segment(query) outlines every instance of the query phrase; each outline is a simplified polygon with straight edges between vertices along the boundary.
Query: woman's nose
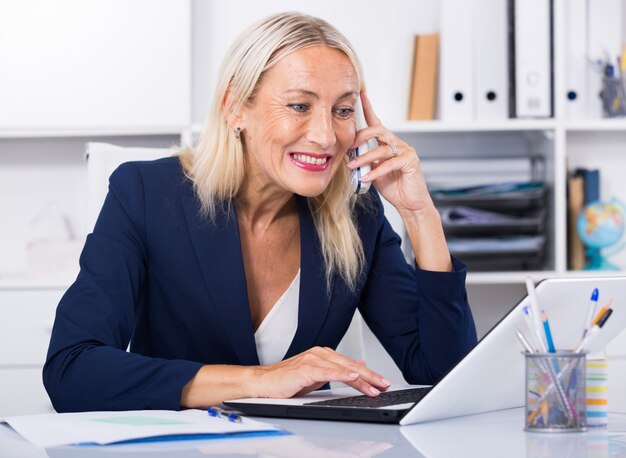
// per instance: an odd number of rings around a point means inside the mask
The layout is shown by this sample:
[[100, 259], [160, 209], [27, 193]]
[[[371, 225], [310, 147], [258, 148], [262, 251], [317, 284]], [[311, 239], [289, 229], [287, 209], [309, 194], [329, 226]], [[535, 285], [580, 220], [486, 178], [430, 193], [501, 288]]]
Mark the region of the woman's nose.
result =
[[336, 136], [333, 124], [332, 113], [326, 110], [317, 110], [310, 119], [307, 134], [307, 139], [311, 142], [317, 144], [321, 149], [325, 150], [334, 145], [336, 141]]

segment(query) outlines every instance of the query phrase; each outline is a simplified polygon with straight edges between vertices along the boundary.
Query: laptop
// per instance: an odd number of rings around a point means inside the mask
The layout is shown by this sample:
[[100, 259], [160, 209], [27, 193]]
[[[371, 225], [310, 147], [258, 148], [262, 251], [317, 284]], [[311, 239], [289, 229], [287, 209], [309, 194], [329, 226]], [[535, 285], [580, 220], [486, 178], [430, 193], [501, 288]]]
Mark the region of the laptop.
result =
[[[405, 425], [523, 406], [525, 401], [523, 348], [517, 340], [515, 328], [520, 328], [526, 335], [530, 333], [522, 312], [523, 307], [531, 305], [526, 296], [498, 323], [483, 337], [479, 343], [434, 386], [393, 386], [377, 398], [370, 398], [349, 387], [332, 390], [319, 390], [303, 396], [285, 399], [263, 398], [250, 398], [224, 401], [225, 405], [250, 416], [391, 423]], [[588, 350], [598, 352], [626, 327], [626, 277], [612, 277], [547, 279], [537, 284], [536, 293], [540, 308], [546, 311], [550, 321], [553, 339], [557, 349], [572, 349], [580, 342], [593, 288], [599, 288], [598, 309], [612, 299], [613, 314]], [[398, 396], [387, 405], [381, 401]]]

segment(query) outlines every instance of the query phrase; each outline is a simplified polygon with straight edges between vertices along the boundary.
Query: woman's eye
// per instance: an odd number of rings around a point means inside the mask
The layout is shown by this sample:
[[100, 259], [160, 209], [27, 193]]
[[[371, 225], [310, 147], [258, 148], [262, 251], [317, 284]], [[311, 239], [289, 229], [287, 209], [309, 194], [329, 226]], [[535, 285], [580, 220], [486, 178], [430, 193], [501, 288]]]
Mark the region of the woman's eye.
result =
[[339, 116], [343, 118], [347, 118], [351, 117], [352, 113], [354, 113], [355, 110], [352, 108], [339, 108], [335, 110], [337, 111], [336, 112]]
[[293, 109], [298, 112], [306, 112], [308, 108], [309, 107], [305, 104], [290, 104], [289, 106]]

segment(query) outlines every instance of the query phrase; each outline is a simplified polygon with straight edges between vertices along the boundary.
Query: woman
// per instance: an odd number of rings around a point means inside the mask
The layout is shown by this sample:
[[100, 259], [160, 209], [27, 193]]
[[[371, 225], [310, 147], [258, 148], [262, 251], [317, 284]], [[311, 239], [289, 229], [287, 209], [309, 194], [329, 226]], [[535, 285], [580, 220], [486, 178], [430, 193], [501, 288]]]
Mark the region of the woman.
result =
[[[240, 397], [287, 397], [316, 390], [331, 381], [343, 382], [372, 397], [390, 384], [364, 364], [334, 352], [357, 309], [411, 383], [432, 383], [442, 376], [475, 344], [476, 334], [464, 287], [465, 266], [449, 256], [438, 213], [430, 199], [415, 151], [380, 124], [365, 94], [360, 65], [348, 41], [327, 22], [297, 13], [277, 14], [251, 27], [237, 41], [225, 59], [213, 107], [197, 149], [154, 162], [124, 164], [111, 175], [109, 193], [93, 232], [88, 237], [81, 258], [81, 272], [59, 305], [44, 372], [44, 383], [57, 411], [197, 408]], [[363, 178], [397, 208], [406, 226], [418, 268], [407, 265], [400, 250], [400, 242], [383, 215], [381, 203], [373, 188], [367, 196], [355, 197], [350, 186], [350, 169], [370, 164], [373, 171]], [[375, 137], [380, 146], [348, 164], [346, 159], [349, 149]], [[355, 107], [360, 96], [369, 127], [356, 132]]]

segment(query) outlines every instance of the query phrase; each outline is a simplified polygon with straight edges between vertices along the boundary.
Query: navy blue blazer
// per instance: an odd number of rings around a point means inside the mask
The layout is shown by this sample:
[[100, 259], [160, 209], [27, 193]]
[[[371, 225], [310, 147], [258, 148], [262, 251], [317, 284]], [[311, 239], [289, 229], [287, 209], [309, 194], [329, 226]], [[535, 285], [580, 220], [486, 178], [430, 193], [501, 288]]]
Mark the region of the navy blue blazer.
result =
[[[112, 174], [108, 194], [92, 234], [88, 235], [80, 260], [81, 271], [58, 305], [46, 363], [43, 370], [43, 381], [56, 411], [159, 409], [180, 409], [181, 390], [204, 364], [259, 365], [248, 300], [236, 212], [225, 207], [215, 225], [202, 218], [197, 198], [176, 157], [154, 161], [125, 163]], [[379, 197], [372, 190], [373, 211], [359, 211], [358, 223], [366, 258], [365, 274], [355, 293], [351, 293], [340, 278], [333, 279], [331, 291], [327, 295], [324, 265], [316, 232], [306, 198], [299, 197], [301, 260], [298, 327], [285, 359], [318, 345], [335, 349], [348, 328], [357, 306], [367, 323], [410, 383], [432, 383], [444, 375], [476, 342], [475, 328], [465, 292], [465, 266], [455, 259], [453, 273], [421, 271], [407, 264], [400, 249], [400, 240], [385, 219]]]

